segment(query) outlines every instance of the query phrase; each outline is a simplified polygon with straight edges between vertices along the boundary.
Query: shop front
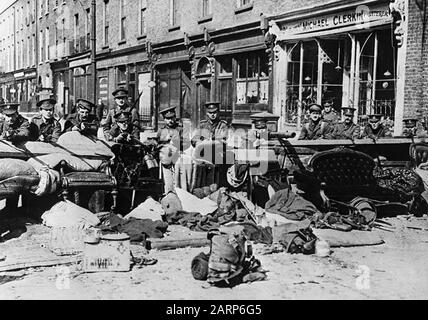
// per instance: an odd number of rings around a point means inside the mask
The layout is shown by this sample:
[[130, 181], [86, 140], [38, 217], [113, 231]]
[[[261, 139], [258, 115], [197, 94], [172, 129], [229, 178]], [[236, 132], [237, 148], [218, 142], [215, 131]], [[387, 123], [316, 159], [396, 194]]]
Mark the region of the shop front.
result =
[[395, 41], [393, 18], [390, 8], [390, 1], [352, 1], [349, 5], [337, 6], [324, 6], [309, 10], [292, 13], [273, 19], [269, 33], [276, 35], [275, 60], [275, 68], [274, 112], [280, 116], [280, 128], [285, 129], [300, 129], [305, 118], [306, 107], [312, 103], [321, 104], [327, 100], [332, 100], [337, 111], [342, 107], [354, 107], [357, 111], [355, 122], [363, 123], [370, 114], [382, 114], [385, 121], [399, 131], [402, 124], [403, 104], [397, 104], [398, 95], [404, 94], [399, 75], [399, 50], [402, 50]]
[[154, 45], [155, 68], [157, 80], [157, 108], [162, 109], [168, 106], [176, 106], [178, 115], [184, 122], [196, 127], [200, 121], [205, 119], [205, 103], [209, 101], [220, 101], [220, 117], [236, 128], [243, 127], [247, 128], [251, 127], [251, 115], [257, 113], [265, 111], [271, 111], [271, 83], [269, 57], [266, 51], [263, 31], [258, 22], [240, 26], [240, 31], [227, 29], [208, 32], [190, 37], [184, 34], [184, 41], [178, 41]]
[[97, 55], [97, 100], [101, 99], [103, 103], [106, 107], [105, 112], [110, 108], [115, 106], [114, 98], [112, 94], [115, 89], [119, 87], [124, 87], [128, 89], [129, 93], [129, 102], [137, 107], [140, 115], [141, 125], [144, 127], [151, 127], [153, 124], [153, 113], [151, 101], [152, 97], [152, 89], [148, 86], [152, 78], [150, 66], [143, 46], [128, 49], [126, 52], [120, 52], [114, 53], [110, 52]]
[[71, 109], [69, 101], [70, 87], [69, 69], [68, 60], [62, 60], [51, 63], [51, 67], [53, 75], [53, 88], [54, 96], [57, 102], [57, 111], [61, 116], [66, 115], [71, 113]]

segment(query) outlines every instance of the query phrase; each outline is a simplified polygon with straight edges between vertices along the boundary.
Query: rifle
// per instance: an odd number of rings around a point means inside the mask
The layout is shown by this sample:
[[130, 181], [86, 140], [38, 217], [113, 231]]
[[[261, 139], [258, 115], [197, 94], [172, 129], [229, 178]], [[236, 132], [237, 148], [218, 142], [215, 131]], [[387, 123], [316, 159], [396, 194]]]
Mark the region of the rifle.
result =
[[139, 94], [138, 98], [137, 99], [132, 106], [132, 108], [136, 108], [137, 103], [139, 103], [139, 101], [144, 91], [141, 91]]

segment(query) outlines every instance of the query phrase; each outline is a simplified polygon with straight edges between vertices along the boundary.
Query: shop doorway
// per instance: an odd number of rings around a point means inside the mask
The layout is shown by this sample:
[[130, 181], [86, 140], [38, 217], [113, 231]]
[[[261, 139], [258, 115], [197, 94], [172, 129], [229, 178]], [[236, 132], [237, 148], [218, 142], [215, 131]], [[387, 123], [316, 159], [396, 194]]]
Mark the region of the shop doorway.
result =
[[195, 119], [197, 125], [201, 120], [205, 120], [206, 116], [206, 111], [205, 104], [210, 101], [211, 93], [211, 79], [199, 79], [196, 84], [197, 90], [196, 89], [197, 95], [197, 100], [196, 98], [197, 103], [196, 110], [197, 113]]

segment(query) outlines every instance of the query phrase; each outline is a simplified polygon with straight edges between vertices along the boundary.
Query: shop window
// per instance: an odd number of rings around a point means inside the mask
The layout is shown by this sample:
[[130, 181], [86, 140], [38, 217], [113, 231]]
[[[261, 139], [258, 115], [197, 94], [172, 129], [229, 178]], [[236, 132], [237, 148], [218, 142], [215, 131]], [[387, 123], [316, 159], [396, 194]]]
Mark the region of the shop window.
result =
[[303, 116], [307, 106], [312, 103], [317, 103], [318, 97], [318, 67], [319, 49], [317, 41], [309, 41], [307, 42], [301, 42], [297, 44], [292, 44], [287, 48], [289, 53], [289, 58], [287, 80], [287, 92], [286, 115], [286, 121], [290, 123], [298, 123], [299, 116]]
[[262, 54], [253, 53], [251, 54], [247, 54], [236, 58], [237, 66], [236, 89], [237, 99], [236, 105], [251, 104], [268, 104], [269, 73], [267, 57]]
[[385, 119], [393, 120], [395, 113], [396, 72], [396, 50], [393, 45], [391, 29], [387, 29], [369, 33], [363, 34], [356, 36], [357, 44], [357, 49], [359, 49], [360, 57], [357, 68], [357, 79], [356, 83], [357, 87], [356, 91], [358, 94], [355, 98], [359, 111], [359, 115], [367, 115], [375, 113], [384, 115]]
[[127, 82], [127, 71], [126, 66], [119, 66], [117, 69], [117, 85], [120, 86], [126, 86]]

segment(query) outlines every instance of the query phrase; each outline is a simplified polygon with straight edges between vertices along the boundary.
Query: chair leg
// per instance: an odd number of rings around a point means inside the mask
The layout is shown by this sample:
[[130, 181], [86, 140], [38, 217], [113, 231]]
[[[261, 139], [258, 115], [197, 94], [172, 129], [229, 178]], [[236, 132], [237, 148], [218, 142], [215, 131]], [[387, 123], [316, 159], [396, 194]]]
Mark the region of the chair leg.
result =
[[113, 203], [111, 209], [111, 213], [115, 213], [117, 206], [117, 201], [118, 193], [117, 189], [113, 189], [111, 193], [112, 195]]
[[67, 188], [64, 188], [63, 192], [62, 190], [62, 197], [64, 201], [67, 201], [68, 199], [69, 192]]
[[75, 204], [79, 206], [80, 204], [80, 196], [79, 191], [75, 191], [74, 194], [74, 200]]

